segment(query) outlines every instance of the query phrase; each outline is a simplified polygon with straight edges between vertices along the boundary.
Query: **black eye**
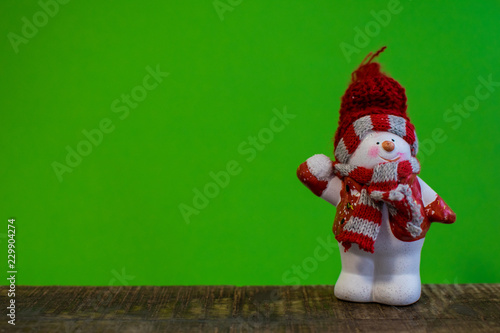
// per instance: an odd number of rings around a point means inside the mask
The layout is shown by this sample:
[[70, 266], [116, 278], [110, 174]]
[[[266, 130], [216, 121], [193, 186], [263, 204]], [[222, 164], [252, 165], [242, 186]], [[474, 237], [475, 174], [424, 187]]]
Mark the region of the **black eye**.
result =
[[394, 141], [396, 140], [392, 139], [393, 142], [396, 142]]
[[379, 145], [379, 142], [375, 143], [378, 145]]

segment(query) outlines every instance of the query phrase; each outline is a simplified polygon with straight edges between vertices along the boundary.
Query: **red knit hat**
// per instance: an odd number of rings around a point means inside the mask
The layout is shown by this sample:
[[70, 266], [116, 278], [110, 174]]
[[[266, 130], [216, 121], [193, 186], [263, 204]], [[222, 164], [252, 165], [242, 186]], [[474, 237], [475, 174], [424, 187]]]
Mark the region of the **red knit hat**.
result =
[[387, 48], [384, 46], [374, 54], [370, 53], [363, 61], [357, 70], [352, 73], [352, 80], [342, 99], [338, 126], [334, 141], [334, 153], [338, 162], [346, 163], [369, 131], [386, 131], [402, 137], [411, 147], [411, 154], [416, 157], [418, 149], [418, 142], [414, 127], [411, 123], [406, 113], [407, 108], [405, 90], [397, 81], [380, 72], [380, 64], [371, 61]]

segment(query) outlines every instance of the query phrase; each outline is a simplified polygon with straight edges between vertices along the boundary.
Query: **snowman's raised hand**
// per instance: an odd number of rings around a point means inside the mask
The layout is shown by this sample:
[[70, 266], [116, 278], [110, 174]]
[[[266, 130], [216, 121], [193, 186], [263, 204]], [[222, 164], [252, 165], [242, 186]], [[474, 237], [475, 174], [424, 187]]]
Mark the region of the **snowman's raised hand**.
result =
[[335, 177], [333, 173], [332, 162], [328, 156], [321, 154], [316, 154], [308, 159], [298, 167], [297, 171], [297, 175], [300, 181], [310, 189], [316, 196], [321, 196], [324, 191], [327, 187], [330, 180], [331, 180]]

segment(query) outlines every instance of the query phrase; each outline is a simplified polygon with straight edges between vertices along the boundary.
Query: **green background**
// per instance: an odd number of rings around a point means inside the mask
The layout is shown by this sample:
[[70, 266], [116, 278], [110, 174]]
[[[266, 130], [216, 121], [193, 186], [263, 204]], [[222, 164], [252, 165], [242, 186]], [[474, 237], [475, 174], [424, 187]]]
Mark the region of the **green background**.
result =
[[[379, 59], [384, 69], [407, 89], [409, 113], [421, 143], [422, 177], [454, 210], [458, 217], [454, 225], [432, 224], [422, 252], [421, 276], [424, 283], [500, 283], [498, 177], [500, 86], [469, 113], [445, 115], [448, 110], [474, 96], [481, 76], [500, 83], [499, 1], [401, 1], [384, 27], [372, 15], [388, 8], [389, 1], [234, 1], [220, 16], [212, 1], [175, 2], [105, 1], [75, 1], [59, 5], [58, 12], [15, 52], [8, 33], [22, 36], [23, 16], [31, 22], [41, 7], [36, 1], [1, 1], [0, 6], [0, 93], [2, 166], [0, 170], [1, 194], [0, 248], [6, 249], [7, 218], [15, 217], [18, 285], [187, 285], [196, 284], [275, 285], [288, 284], [291, 268], [308, 262], [309, 272], [297, 281], [303, 284], [334, 284], [340, 271], [338, 248], [326, 260], [310, 263], [321, 238], [326, 241], [331, 235], [335, 208], [312, 194], [295, 178], [296, 167], [314, 153], [332, 155], [332, 138], [337, 126], [339, 104], [351, 74], [368, 52], [389, 46]], [[239, 162], [240, 172], [186, 224], [178, 205], [192, 205], [194, 191], [213, 181], [209, 173], [222, 171], [230, 160]], [[52, 162], [65, 163], [68, 145], [74, 149], [86, 138], [81, 131], [97, 129], [102, 119], [110, 118], [114, 130], [104, 134], [101, 142], [59, 181]], [[122, 120], [110, 105], [142, 84], [149, 67], [157, 67], [170, 74]], [[296, 116], [250, 159], [237, 148], [270, 125], [274, 108]], [[358, 45], [356, 52], [346, 58], [340, 44]], [[355, 40], [357, 33], [372, 28], [366, 40]], [[434, 130], [441, 129], [445, 139], [432, 140]]]

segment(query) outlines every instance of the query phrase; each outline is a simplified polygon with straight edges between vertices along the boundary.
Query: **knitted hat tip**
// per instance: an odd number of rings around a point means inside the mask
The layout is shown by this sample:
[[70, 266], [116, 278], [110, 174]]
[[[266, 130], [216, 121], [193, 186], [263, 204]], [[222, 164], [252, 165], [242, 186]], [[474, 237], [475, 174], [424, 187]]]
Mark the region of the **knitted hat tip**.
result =
[[352, 83], [358, 80], [362, 80], [368, 76], [372, 76], [381, 75], [380, 68], [380, 64], [376, 62], [372, 62], [375, 58], [379, 56], [386, 48], [386, 46], [384, 46], [372, 55], [371, 51], [365, 58], [360, 65], [357, 70], [352, 73]]
[[342, 98], [338, 127], [334, 138], [335, 156], [344, 163], [357, 147], [359, 143], [370, 130], [391, 132], [400, 136], [411, 145], [413, 157], [417, 152], [417, 144], [413, 126], [410, 122], [406, 112], [407, 106], [407, 100], [405, 90], [397, 81], [380, 71], [380, 64], [372, 60], [387, 48], [385, 46], [373, 54], [369, 53], [360, 65], [352, 74], [352, 80]]

